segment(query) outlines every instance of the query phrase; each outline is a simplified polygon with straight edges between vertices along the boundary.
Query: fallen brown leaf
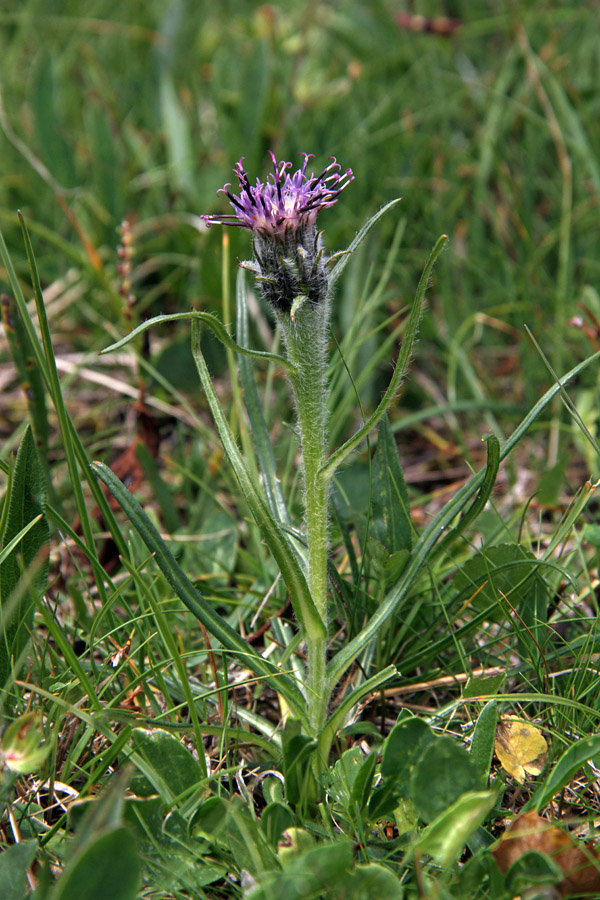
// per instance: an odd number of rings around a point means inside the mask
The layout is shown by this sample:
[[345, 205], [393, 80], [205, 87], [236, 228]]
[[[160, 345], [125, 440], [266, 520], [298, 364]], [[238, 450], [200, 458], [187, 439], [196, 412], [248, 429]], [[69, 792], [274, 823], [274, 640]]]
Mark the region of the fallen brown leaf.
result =
[[564, 873], [564, 877], [557, 886], [560, 898], [566, 898], [587, 896], [593, 898], [600, 898], [600, 857], [591, 844], [582, 845], [575, 842], [569, 834], [533, 812], [518, 816], [509, 826], [493, 854], [500, 870], [504, 873], [525, 853], [534, 851], [545, 854], [553, 859]]

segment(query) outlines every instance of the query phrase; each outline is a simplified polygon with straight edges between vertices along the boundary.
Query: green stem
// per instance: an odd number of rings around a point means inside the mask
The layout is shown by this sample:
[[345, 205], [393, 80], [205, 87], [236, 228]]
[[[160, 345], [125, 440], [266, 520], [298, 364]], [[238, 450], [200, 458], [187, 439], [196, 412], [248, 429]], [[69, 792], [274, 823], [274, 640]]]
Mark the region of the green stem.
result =
[[[280, 317], [286, 344], [288, 358], [294, 369], [289, 375], [296, 403], [297, 420], [301, 443], [305, 498], [305, 517], [307, 536], [307, 582], [313, 603], [323, 623], [327, 624], [328, 481], [321, 473], [326, 449], [326, 383], [328, 304], [326, 300], [316, 304], [299, 299], [294, 308], [294, 318]], [[307, 640], [309, 681], [308, 690], [309, 721], [314, 737], [319, 734], [325, 724], [329, 693], [326, 671], [327, 638], [325, 631]]]

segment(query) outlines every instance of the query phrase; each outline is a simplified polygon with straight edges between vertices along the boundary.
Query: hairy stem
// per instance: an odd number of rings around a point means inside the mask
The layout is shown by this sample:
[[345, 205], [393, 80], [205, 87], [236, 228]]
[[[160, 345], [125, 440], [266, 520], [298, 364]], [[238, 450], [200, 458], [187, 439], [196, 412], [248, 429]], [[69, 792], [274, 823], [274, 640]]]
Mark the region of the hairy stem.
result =
[[[297, 303], [293, 318], [280, 316], [288, 357], [294, 371], [289, 375], [294, 394], [301, 445], [305, 498], [305, 520], [307, 536], [307, 582], [313, 603], [324, 624], [327, 625], [328, 480], [321, 475], [326, 445], [326, 376], [328, 303], [324, 300], [317, 304], [308, 301]], [[326, 633], [307, 639], [309, 676], [307, 697], [311, 730], [316, 737], [325, 724], [329, 693], [326, 675]]]

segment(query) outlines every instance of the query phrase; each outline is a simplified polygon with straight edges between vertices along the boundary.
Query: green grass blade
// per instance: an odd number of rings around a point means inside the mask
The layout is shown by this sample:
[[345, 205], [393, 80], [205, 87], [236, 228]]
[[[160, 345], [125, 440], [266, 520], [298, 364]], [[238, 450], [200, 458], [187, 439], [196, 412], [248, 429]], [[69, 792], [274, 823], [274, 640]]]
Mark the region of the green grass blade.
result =
[[[37, 311], [44, 344], [40, 344], [3, 239], [0, 233], [0, 253], [7, 268], [12, 289], [22, 321], [28, 334], [35, 359], [43, 376], [57, 414], [78, 511], [86, 544], [91, 552], [96, 553], [87, 504], [83, 495], [77, 463], [87, 479], [102, 516], [121, 554], [128, 555], [128, 548], [105, 496], [89, 469], [89, 459], [66, 409], [55, 362], [50, 332], [34, 254], [27, 228], [21, 215], [20, 220], [30, 269]], [[101, 580], [97, 584], [101, 597], [105, 598], [104, 584]]]
[[32, 429], [40, 456], [40, 461], [44, 467], [49, 486], [50, 481], [47, 463], [48, 441], [49, 429], [44, 389], [42, 376], [34, 356], [32, 345], [13, 298], [4, 293], [1, 298], [2, 312], [2, 320], [14, 365], [18, 372], [23, 390], [27, 400]]
[[4, 546], [0, 552], [0, 567], [30, 530], [43, 518], [43, 514], [41, 512], [25, 526]]
[[28, 260], [41, 335], [43, 351], [46, 362], [49, 385], [58, 418], [65, 449], [66, 457], [77, 508], [86, 542], [90, 547], [95, 546], [87, 504], [84, 497], [80, 479], [68, 420], [55, 361], [53, 345], [33, 249], [23, 216], [20, 213], [19, 217]]
[[[7, 498], [8, 510], [2, 542], [4, 546], [0, 561], [0, 601], [2, 608], [2, 622], [0, 652], [0, 686], [4, 686], [9, 679], [14, 661], [18, 660], [28, 643], [33, 626], [35, 596], [41, 596], [47, 589], [48, 577], [49, 529], [44, 513], [44, 505], [47, 497], [45, 472], [38, 456], [32, 431], [28, 425], [21, 440], [10, 484], [10, 493]], [[30, 579], [28, 584], [21, 592], [16, 602], [12, 601], [23, 582], [24, 571]], [[6, 552], [18, 536], [20, 545], [18, 554]]]
[[582, 739], [571, 745], [560, 758], [544, 782], [525, 806], [525, 811], [533, 809], [539, 810], [545, 807], [551, 802], [552, 798], [562, 791], [571, 781], [575, 774], [579, 770], [587, 763], [598, 756], [600, 752], [600, 735], [596, 734]]
[[3, 236], [0, 231], [0, 256], [6, 269], [10, 285], [23, 326], [29, 340], [32, 351], [46, 384], [48, 387], [50, 381], [47, 364], [41, 344], [28, 311], [23, 293]]
[[[125, 566], [138, 588], [144, 595], [152, 611], [159, 632], [178, 675], [180, 684], [188, 707], [197, 747], [202, 747], [202, 734], [200, 730], [197, 707], [191, 689], [184, 662], [177, 647], [176, 640], [167, 622], [167, 618], [160, 605], [156, 600], [146, 578], [132, 565], [124, 560]], [[198, 762], [206, 779], [207, 774], [206, 761], [203, 753], [199, 753]]]

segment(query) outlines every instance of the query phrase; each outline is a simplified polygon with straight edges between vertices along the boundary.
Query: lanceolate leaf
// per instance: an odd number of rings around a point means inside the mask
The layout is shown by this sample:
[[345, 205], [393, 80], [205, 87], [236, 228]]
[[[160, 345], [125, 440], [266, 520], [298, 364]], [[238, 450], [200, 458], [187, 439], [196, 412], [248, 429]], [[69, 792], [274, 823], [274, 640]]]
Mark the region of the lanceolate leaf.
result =
[[448, 866], [461, 854], [467, 841], [490, 813], [498, 799], [496, 791], [470, 791], [463, 794], [433, 822], [423, 831], [415, 848], [416, 852], [433, 857], [439, 865]]
[[[252, 365], [249, 358], [243, 354], [239, 354], [239, 367], [246, 408], [250, 422], [267, 501], [272, 515], [282, 523], [289, 524], [289, 517], [279, 482], [276, 475], [275, 460], [273, 449], [257, 391]], [[241, 346], [246, 348], [248, 340], [248, 315], [244, 274], [241, 268], [238, 272], [236, 287], [237, 336]]]
[[494, 749], [498, 714], [497, 709], [497, 701], [493, 699], [486, 704], [479, 715], [472, 740], [470, 754], [478, 769], [482, 788], [487, 787]]
[[259, 654], [214, 610], [188, 578], [145, 513], [132, 495], [108, 467], [96, 461], [91, 468], [109, 489], [131, 521], [149, 550], [155, 554], [155, 560], [169, 584], [184, 604], [224, 646], [238, 657], [243, 664], [259, 675], [268, 676], [268, 681], [274, 689], [284, 695], [287, 701], [300, 718], [304, 712], [304, 701], [299, 690], [290, 677], [282, 673]]
[[293, 368], [287, 360], [275, 354], [263, 351], [256, 351], [240, 345], [234, 341], [221, 321], [212, 314], [196, 310], [191, 310], [187, 312], [159, 315], [145, 321], [124, 337], [103, 350], [103, 355], [120, 349], [141, 334], [153, 327], [162, 323], [180, 320], [198, 320], [209, 326], [219, 340], [227, 347], [237, 353], [253, 358], [276, 363], [288, 372]]
[[19, 313], [15, 300], [4, 293], [1, 298], [2, 320], [12, 358], [21, 380], [21, 385], [26, 397], [36, 445], [40, 452], [42, 465], [46, 464], [49, 427], [48, 422], [43, 381], [39, 367], [35, 359], [33, 347]]
[[377, 690], [386, 682], [398, 674], [398, 670], [394, 665], [390, 665], [377, 674], [361, 683], [348, 694], [339, 705], [328, 721], [319, 738], [319, 748], [322, 758], [326, 759], [332, 742], [338, 730], [343, 727], [346, 718], [350, 712], [360, 701], [364, 696]]

